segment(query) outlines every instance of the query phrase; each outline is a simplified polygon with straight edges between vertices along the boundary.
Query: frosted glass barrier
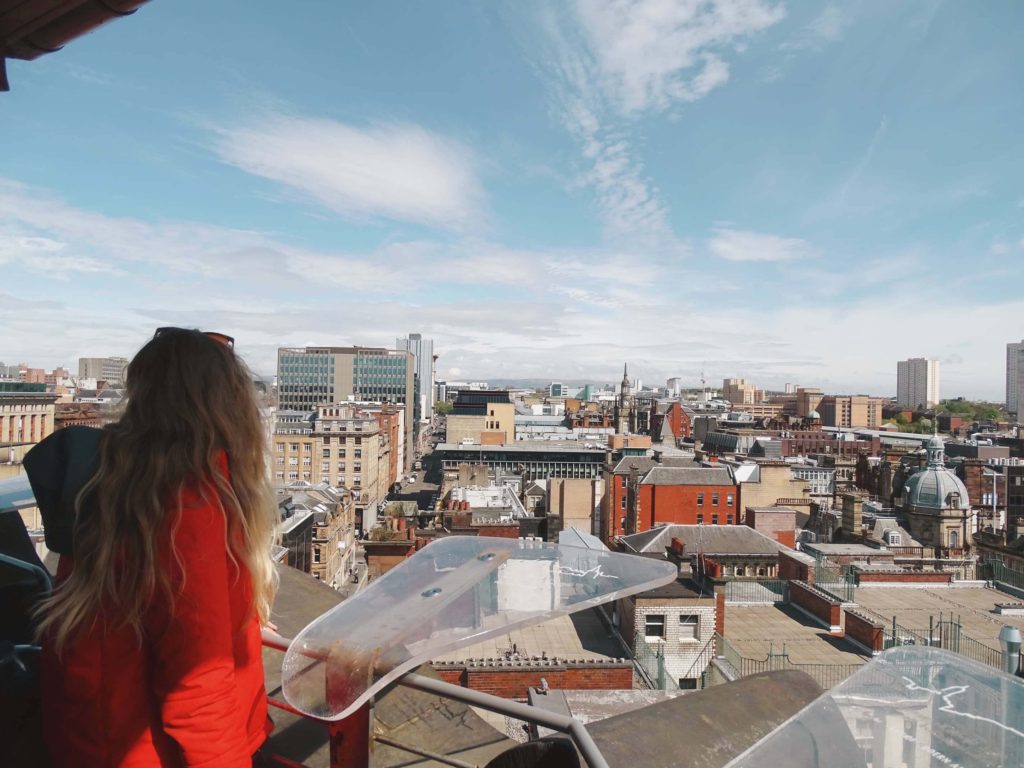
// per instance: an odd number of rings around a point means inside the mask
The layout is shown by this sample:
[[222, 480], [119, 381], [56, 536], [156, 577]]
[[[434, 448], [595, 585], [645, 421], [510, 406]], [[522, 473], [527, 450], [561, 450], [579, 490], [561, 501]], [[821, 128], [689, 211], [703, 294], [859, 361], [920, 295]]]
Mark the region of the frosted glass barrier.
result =
[[726, 768], [762, 768], [779, 764], [794, 768], [929, 768], [933, 766], [980, 768], [994, 766], [1024, 766], [1024, 681], [954, 653], [933, 648], [916, 646], [889, 650], [818, 699], [734, 761]]
[[676, 567], [671, 563], [630, 555], [530, 541], [481, 537], [454, 536], [438, 539], [306, 627], [290, 645], [282, 665], [283, 693], [290, 705], [311, 716], [333, 720], [347, 716], [404, 673], [438, 655], [526, 625], [532, 625], [671, 582], [677, 577]]
[[0, 480], [0, 512], [30, 507], [35, 505], [34, 495], [27, 477], [23, 475]]

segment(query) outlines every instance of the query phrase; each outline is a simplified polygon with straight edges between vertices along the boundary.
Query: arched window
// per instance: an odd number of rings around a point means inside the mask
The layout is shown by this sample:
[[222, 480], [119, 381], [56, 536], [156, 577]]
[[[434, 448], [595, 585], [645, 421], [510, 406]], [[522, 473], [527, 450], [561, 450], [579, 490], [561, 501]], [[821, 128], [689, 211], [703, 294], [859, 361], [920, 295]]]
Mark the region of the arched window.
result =
[[959, 535], [957, 531], [949, 531], [949, 547], [954, 549], [959, 547]]

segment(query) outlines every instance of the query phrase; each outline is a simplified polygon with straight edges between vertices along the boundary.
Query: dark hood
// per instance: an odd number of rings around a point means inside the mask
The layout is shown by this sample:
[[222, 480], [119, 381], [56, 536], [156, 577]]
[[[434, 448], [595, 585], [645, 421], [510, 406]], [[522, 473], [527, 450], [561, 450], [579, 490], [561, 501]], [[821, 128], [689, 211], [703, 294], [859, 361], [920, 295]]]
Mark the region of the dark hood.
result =
[[[49, 550], [64, 555], [73, 555], [73, 534], [76, 522], [75, 500], [79, 492], [95, 473], [98, 467], [100, 442], [104, 434], [103, 430], [82, 426], [70, 426], [53, 433], [25, 454], [23, 463], [44, 523], [45, 542]], [[83, 500], [82, 513], [87, 516], [91, 512], [93, 501], [91, 495]]]

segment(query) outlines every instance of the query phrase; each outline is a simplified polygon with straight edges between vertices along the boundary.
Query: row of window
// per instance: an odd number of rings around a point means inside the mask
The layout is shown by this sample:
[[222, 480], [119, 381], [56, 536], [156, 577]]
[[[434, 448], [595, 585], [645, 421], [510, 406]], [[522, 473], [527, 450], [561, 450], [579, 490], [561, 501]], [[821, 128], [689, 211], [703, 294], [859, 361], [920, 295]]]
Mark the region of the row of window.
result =
[[[700, 616], [696, 614], [678, 614], [677, 635], [681, 641], [696, 641], [700, 639]], [[668, 618], [666, 614], [646, 614], [645, 619], [645, 639], [649, 640], [666, 639], [666, 624]]]

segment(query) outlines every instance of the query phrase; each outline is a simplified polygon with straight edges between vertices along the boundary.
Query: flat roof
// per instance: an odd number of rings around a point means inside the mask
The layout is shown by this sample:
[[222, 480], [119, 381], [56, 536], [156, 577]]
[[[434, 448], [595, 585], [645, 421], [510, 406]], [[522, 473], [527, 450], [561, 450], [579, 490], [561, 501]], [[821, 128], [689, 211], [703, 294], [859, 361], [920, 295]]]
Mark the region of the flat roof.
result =
[[776, 555], [788, 548], [747, 525], [688, 525], [670, 524], [659, 526], [651, 530], [619, 538], [628, 550], [637, 553], [648, 553], [661, 552], [670, 545], [672, 538], [677, 538], [685, 543], [687, 555], [702, 553], [709, 555]]
[[817, 551], [824, 555], [876, 556], [879, 557], [892, 556], [893, 553], [884, 549], [874, 548], [863, 544], [849, 543], [809, 543], [805, 542], [800, 547], [806, 551]]
[[825, 629], [789, 606], [731, 606], [726, 610], [725, 637], [743, 657], [755, 659], [765, 659], [770, 652], [781, 653], [784, 647], [791, 661], [798, 664], [864, 664], [871, 658], [843, 639], [829, 637]]
[[937, 621], [941, 613], [944, 619], [954, 616], [960, 621], [965, 634], [990, 648], [1002, 651], [997, 635], [1004, 624], [1014, 625], [1024, 633], [1024, 616], [1001, 615], [993, 612], [997, 603], [1018, 602], [1018, 598], [998, 590], [981, 587], [946, 587], [924, 588], [898, 587], [863, 587], [855, 589], [854, 600], [857, 605], [890, 621], [894, 615], [898, 624], [909, 629], [928, 631], [930, 616]]

